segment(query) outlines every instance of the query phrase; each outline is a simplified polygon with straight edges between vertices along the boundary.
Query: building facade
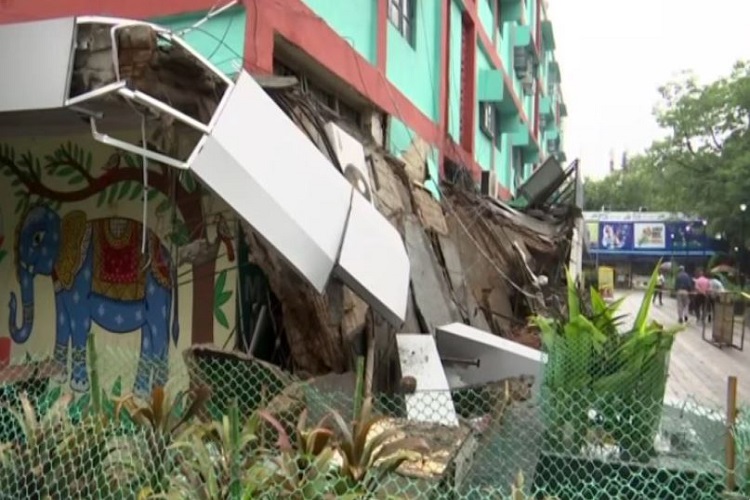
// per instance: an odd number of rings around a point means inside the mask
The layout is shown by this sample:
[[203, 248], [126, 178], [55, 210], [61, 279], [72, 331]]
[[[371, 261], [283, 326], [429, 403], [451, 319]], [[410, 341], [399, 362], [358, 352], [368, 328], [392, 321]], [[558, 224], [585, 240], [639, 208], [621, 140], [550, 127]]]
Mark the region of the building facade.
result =
[[333, 111], [369, 132], [397, 157], [418, 158], [425, 168], [425, 185], [437, 196], [437, 178], [454, 177], [465, 170], [478, 185], [483, 171], [490, 191], [502, 198], [510, 198], [515, 189], [546, 156], [553, 155], [564, 161], [561, 120], [567, 112], [560, 87], [561, 71], [555, 57], [555, 37], [545, 0], [350, 0], [346, 2], [327, 0], [251, 0], [223, 3], [212, 0], [182, 0], [178, 2], [114, 1], [87, 2], [68, 0], [51, 3], [9, 1], [0, 4], [0, 24], [73, 15], [101, 15], [152, 20], [179, 31], [202, 55], [229, 74], [243, 67], [253, 74], [294, 74]]

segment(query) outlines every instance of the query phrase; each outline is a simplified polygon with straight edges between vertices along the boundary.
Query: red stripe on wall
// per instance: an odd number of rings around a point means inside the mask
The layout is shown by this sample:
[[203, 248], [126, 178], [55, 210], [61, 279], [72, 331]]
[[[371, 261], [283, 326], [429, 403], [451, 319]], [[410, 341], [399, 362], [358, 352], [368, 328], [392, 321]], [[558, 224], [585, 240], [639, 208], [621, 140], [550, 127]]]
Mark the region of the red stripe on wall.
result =
[[376, 39], [376, 46], [377, 50], [376, 54], [377, 66], [380, 72], [384, 74], [386, 73], [387, 50], [387, 34], [388, 12], [388, 0], [377, 0], [377, 23], [376, 28], [377, 32]]

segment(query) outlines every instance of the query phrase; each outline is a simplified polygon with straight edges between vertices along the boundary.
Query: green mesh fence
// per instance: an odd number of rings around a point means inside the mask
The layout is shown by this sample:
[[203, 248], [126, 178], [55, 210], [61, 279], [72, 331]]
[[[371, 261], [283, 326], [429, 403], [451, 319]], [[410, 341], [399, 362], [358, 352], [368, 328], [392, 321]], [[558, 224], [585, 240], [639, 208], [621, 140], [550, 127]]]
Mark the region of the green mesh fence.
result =
[[[525, 378], [441, 392], [376, 395], [370, 405], [348, 392], [293, 378], [270, 365], [238, 354], [197, 348], [171, 358], [168, 386], [135, 397], [137, 351], [90, 346], [88, 354], [88, 392], [72, 393], [69, 378], [45, 358], [16, 359], [4, 372], [0, 423], [0, 499], [123, 499], [146, 498], [204, 499], [277, 498], [402, 498], [721, 499], [727, 478], [723, 410], [687, 403], [676, 406], [663, 404], [657, 389], [665, 364], [643, 362], [635, 377], [611, 378], [626, 366], [616, 356], [603, 365], [601, 355], [588, 357], [575, 350], [585, 348], [572, 342], [551, 348], [545, 378], [529, 387]], [[750, 422], [740, 421], [737, 426], [737, 483], [744, 489], [750, 452]]]

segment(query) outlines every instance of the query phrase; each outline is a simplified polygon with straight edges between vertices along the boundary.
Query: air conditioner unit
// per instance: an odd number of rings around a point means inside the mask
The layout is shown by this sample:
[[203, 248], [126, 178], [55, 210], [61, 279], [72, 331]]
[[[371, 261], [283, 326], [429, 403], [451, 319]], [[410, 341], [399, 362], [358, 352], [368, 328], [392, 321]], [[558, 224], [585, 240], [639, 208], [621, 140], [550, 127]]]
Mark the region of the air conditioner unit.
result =
[[526, 47], [515, 47], [513, 54], [513, 63], [514, 69], [519, 77], [520, 78], [527, 72], [529, 65], [530, 56]]
[[490, 196], [497, 199], [497, 184], [496, 175], [494, 171], [482, 171], [481, 173], [480, 188], [481, 195]]
[[360, 142], [345, 131], [335, 123], [330, 122], [325, 125], [325, 130], [340, 163], [344, 175], [355, 188], [370, 202], [374, 204], [374, 199], [372, 191], [372, 184], [363, 146]]

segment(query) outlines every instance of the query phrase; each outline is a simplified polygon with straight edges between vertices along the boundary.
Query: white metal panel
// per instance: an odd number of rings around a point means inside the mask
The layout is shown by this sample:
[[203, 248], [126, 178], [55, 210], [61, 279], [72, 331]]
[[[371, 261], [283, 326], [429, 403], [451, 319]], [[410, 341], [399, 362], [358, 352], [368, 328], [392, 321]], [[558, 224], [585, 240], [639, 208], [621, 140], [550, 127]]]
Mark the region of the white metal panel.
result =
[[367, 302], [391, 324], [399, 325], [403, 323], [406, 313], [410, 275], [410, 263], [400, 234], [376, 208], [355, 191], [352, 201], [352, 206], [336, 271], [336, 275], [356, 293]]
[[438, 327], [436, 333], [437, 349], [442, 356], [451, 358], [478, 359], [480, 363], [479, 367], [466, 365], [451, 368], [448, 374], [458, 376], [464, 384], [472, 385], [486, 383], [523, 375], [530, 375], [535, 377], [534, 391], [538, 389], [542, 382], [543, 368], [547, 358], [542, 352], [497, 336], [491, 333], [460, 323], [454, 323]]
[[413, 376], [416, 380], [416, 393], [405, 395], [408, 419], [412, 421], [434, 423], [453, 426], [458, 425], [458, 420], [447, 379], [437, 349], [434, 338], [428, 334], [396, 334], [402, 376]]
[[243, 70], [202, 149], [196, 154], [190, 166], [206, 185], [221, 197], [320, 292], [324, 289], [335, 264], [342, 239], [352, 190], [351, 185], [333, 168], [328, 160], [249, 75]]
[[57, 108], [63, 106], [68, 93], [75, 28], [75, 17], [4, 25], [0, 25], [0, 66], [2, 74], [0, 78], [0, 112]]

